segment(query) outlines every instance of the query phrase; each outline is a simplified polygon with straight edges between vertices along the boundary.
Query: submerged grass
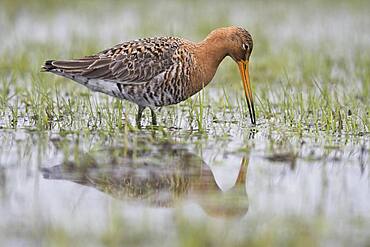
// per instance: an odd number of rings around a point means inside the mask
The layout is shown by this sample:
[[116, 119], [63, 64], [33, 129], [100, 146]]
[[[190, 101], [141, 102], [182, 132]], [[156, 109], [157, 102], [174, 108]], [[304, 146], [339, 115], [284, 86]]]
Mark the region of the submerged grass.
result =
[[[28, 245], [35, 246], [39, 245], [56, 246], [84, 246], [88, 245], [101, 246], [117, 246], [121, 245], [140, 246], [200, 246], [257, 246], [261, 247], [268, 246], [319, 246], [320, 244], [337, 245], [344, 245], [351, 244], [362, 245], [367, 243], [350, 235], [344, 234], [341, 238], [340, 242], [335, 238], [340, 235], [328, 236], [329, 227], [322, 218], [308, 219], [297, 218], [293, 216], [283, 219], [279, 218], [275, 218], [267, 225], [251, 228], [246, 223], [236, 223], [231, 221], [221, 224], [215, 220], [209, 222], [189, 220], [185, 215], [179, 214], [175, 217], [175, 233], [168, 233], [149, 226], [143, 221], [134, 226], [130, 225], [120, 214], [112, 213], [112, 217], [106, 222], [101, 224], [107, 224], [106, 230], [101, 233], [92, 235], [82, 230], [72, 234], [65, 229], [46, 224], [41, 224], [32, 232], [22, 231], [17, 233], [20, 237], [20, 241], [27, 239]], [[10, 229], [1, 229], [8, 234], [13, 235]], [[259, 219], [251, 219], [257, 225]], [[13, 242], [2, 242], [6, 245]]]

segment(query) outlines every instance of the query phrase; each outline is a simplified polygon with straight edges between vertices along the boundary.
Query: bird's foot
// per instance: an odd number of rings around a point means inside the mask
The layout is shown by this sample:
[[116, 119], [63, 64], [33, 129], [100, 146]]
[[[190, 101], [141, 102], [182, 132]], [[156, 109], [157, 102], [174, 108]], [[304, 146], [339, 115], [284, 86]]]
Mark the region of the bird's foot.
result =
[[141, 130], [142, 125], [141, 124], [141, 120], [143, 112], [145, 108], [146, 107], [140, 106], [138, 107], [138, 111], [136, 119], [136, 124], [139, 130], [140, 128]]
[[153, 109], [149, 109], [151, 110], [152, 124], [154, 126], [158, 125], [157, 124], [157, 119], [155, 111]]

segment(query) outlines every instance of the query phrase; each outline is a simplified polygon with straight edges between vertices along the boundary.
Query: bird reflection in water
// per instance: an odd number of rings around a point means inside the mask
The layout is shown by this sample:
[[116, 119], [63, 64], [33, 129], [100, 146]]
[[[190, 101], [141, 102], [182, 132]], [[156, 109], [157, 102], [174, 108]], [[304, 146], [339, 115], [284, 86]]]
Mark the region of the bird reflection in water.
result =
[[[84, 154], [78, 159], [48, 168], [42, 168], [43, 177], [47, 179], [53, 179], [66, 180], [94, 188], [121, 200], [136, 200], [152, 207], [173, 207], [176, 203], [186, 200], [196, 201], [208, 215], [218, 217], [228, 217], [239, 218], [247, 213], [249, 204], [246, 188], [246, 179], [248, 164], [248, 158], [243, 156], [235, 185], [227, 191], [222, 191], [217, 184], [211, 169], [200, 157], [183, 148], [170, 144], [161, 144], [149, 149], [137, 150], [130, 150], [120, 147], [101, 150], [94, 155]], [[98, 162], [99, 157], [103, 157], [103, 160]]]

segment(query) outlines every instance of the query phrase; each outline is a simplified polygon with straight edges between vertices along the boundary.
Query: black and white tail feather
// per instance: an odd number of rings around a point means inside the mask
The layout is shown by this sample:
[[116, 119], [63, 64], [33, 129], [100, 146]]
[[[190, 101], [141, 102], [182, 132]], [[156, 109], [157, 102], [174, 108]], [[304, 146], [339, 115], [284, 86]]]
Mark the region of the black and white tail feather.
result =
[[111, 81], [102, 79], [96, 78], [92, 75], [88, 76], [84, 75], [84, 71], [89, 71], [88, 67], [97, 62], [94, 60], [82, 59], [80, 60], [60, 60], [62, 61], [50, 60], [46, 61], [41, 71], [44, 72], [50, 72], [55, 74], [75, 81], [85, 86], [93, 91], [100, 92], [110, 95], [115, 97], [124, 98], [122, 94], [122, 89], [116, 86], [116, 84]]

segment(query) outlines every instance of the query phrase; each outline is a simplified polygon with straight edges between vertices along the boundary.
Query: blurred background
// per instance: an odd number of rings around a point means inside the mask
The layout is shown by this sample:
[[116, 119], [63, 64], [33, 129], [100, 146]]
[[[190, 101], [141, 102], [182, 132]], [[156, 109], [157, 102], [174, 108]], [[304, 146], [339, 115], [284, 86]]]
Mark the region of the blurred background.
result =
[[[302, 56], [307, 53], [323, 51], [332, 58], [354, 59], [354, 56], [367, 50], [370, 37], [368, 30], [369, 22], [367, 11], [369, 6], [367, 1], [301, 1], [228, 1], [155, 1], [110, 1], [104, 3], [100, 1], [75, 1], [71, 2], [57, 1], [10, 1], [2, 0], [1, 5], [0, 30], [3, 37], [0, 48], [1, 55], [7, 57], [9, 62], [22, 56], [33, 65], [32, 69], [37, 69], [46, 58], [76, 57], [102, 50], [113, 45], [127, 40], [153, 36], [177, 36], [199, 42], [212, 30], [218, 27], [233, 25], [242, 26], [251, 32], [255, 40], [255, 49], [253, 53], [253, 64], [259, 65], [255, 69], [264, 73], [264, 78], [254, 83], [267, 83], [278, 76], [267, 77], [276, 70], [301, 62], [296, 55], [298, 51]], [[272, 66], [267, 69], [262, 66], [267, 63]], [[274, 60], [269, 62], [264, 60]]]

